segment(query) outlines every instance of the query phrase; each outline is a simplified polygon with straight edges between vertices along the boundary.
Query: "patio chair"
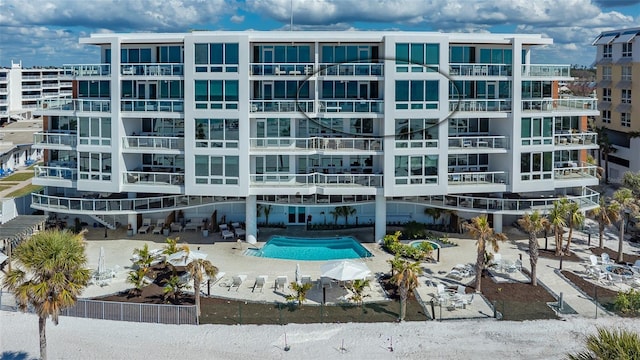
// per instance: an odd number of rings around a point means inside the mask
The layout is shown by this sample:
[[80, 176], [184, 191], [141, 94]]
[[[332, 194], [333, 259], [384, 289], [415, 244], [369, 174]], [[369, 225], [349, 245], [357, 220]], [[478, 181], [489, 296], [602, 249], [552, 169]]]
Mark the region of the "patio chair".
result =
[[511, 263], [506, 267], [506, 271], [510, 273], [512, 272], [521, 271], [522, 269], [522, 262], [520, 259], [516, 259], [515, 261]]
[[448, 292], [443, 284], [440, 283], [436, 285], [437, 289], [436, 299], [440, 305], [446, 305], [449, 301], [452, 295]]
[[613, 264], [613, 262], [610, 258], [609, 254], [604, 252], [601, 255], [601, 259], [602, 265], [609, 265]]
[[495, 267], [497, 271], [502, 271], [502, 265], [503, 267], [502, 261], [502, 257], [500, 253], [496, 253], [494, 254], [493, 255], [493, 260], [491, 264], [491, 265]]
[[226, 272], [218, 272], [214, 277], [213, 279], [209, 279], [211, 285], [213, 285], [219, 282], [226, 274]]
[[234, 228], [234, 232], [236, 237], [239, 238], [244, 238], [246, 235], [246, 231], [243, 229], [239, 227], [238, 228]]
[[447, 273], [446, 277], [455, 280], [462, 280], [463, 277], [461, 272], [460, 271], [456, 269], [452, 269]]
[[222, 239], [224, 240], [229, 239], [233, 239], [235, 235], [234, 234], [234, 233], [230, 231], [225, 229], [226, 230], [222, 230], [221, 235]]
[[256, 288], [259, 288], [262, 293], [264, 288], [264, 287], [268, 278], [268, 276], [266, 275], [261, 275], [257, 277], [256, 278], [252, 291], [253, 292], [255, 292]]
[[232, 277], [232, 282], [229, 286], [228, 292], [229, 291], [233, 288], [236, 287], [236, 290], [237, 292], [244, 281], [247, 277], [247, 275], [237, 275]]
[[164, 225], [164, 221], [160, 219], [159, 219], [153, 229], [152, 234], [162, 234], [162, 232]]
[[311, 276], [307, 275], [302, 275], [301, 278], [301, 284], [305, 285], [306, 284], [310, 284], [312, 283]]
[[138, 229], [138, 233], [145, 234], [147, 234], [151, 226], [151, 219], [149, 218], [144, 218], [143, 221], [142, 226]]
[[274, 289], [277, 290], [281, 289], [283, 291], [285, 290], [286, 286], [288, 283], [288, 277], [286, 276], [278, 276], [275, 280]]
[[327, 287], [332, 288], [332, 279], [325, 277], [321, 277], [318, 281], [318, 288], [323, 288], [329, 286]]

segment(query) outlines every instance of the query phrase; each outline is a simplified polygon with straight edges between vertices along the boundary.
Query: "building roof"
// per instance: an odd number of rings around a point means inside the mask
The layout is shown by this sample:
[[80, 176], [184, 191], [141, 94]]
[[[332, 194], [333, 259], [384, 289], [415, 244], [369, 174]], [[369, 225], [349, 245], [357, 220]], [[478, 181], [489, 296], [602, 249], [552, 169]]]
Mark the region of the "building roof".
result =
[[640, 28], [629, 28], [627, 29], [622, 29], [610, 31], [603, 32], [599, 34], [593, 42], [592, 45], [600, 45], [614, 43], [624, 43], [632, 41], [640, 32]]
[[43, 230], [48, 217], [47, 215], [19, 215], [19, 216], [0, 225], [0, 245], [5, 246], [5, 240], [8, 240], [12, 242], [13, 246], [31, 236], [35, 231]]

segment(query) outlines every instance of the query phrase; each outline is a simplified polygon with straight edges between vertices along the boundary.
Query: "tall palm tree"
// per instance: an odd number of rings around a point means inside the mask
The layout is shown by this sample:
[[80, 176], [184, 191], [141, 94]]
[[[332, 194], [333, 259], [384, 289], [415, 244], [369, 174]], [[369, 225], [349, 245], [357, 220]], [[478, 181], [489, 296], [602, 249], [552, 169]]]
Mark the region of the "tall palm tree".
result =
[[57, 325], [60, 312], [65, 308], [73, 306], [77, 302], [77, 298], [86, 286], [91, 276], [90, 270], [86, 268], [87, 258], [85, 252], [84, 233], [75, 234], [69, 231], [49, 230], [37, 233], [27, 240], [21, 243], [13, 252], [13, 258], [18, 266], [8, 271], [2, 285], [13, 293], [20, 309], [24, 311], [31, 305], [38, 314], [40, 351], [40, 359], [46, 359], [46, 322], [49, 317]]
[[354, 207], [350, 206], [340, 206], [340, 214], [344, 217], [345, 221], [345, 225], [348, 225], [348, 220], [349, 216], [351, 216], [355, 215], [357, 211]]
[[495, 233], [493, 228], [490, 227], [488, 219], [486, 215], [480, 215], [482, 216], [472, 218], [470, 223], [465, 223], [464, 226], [477, 241], [477, 256], [475, 269], [476, 273], [475, 286], [476, 292], [481, 292], [481, 280], [482, 272], [485, 267], [485, 254], [487, 245], [492, 246], [494, 252], [499, 252], [499, 241], [503, 241], [507, 239], [506, 235], [502, 233]]
[[264, 214], [265, 218], [265, 225], [268, 226], [269, 222], [269, 216], [272, 209], [272, 206], [270, 205], [264, 205], [258, 204], [257, 207], [257, 217], [263, 216], [261, 215]]
[[550, 222], [545, 216], [540, 214], [536, 209], [532, 214], [526, 213], [522, 218], [518, 219], [518, 223], [529, 236], [529, 254], [531, 269], [531, 283], [533, 286], [537, 286], [537, 281], [536, 272], [539, 253], [538, 235], [544, 230], [550, 228]]
[[601, 166], [601, 160], [603, 157], [605, 162], [604, 171], [604, 179], [606, 184], [610, 183], [609, 182], [609, 165], [608, 167], [609, 160], [608, 156], [616, 152], [617, 150], [611, 142], [608, 137], [608, 129], [604, 126], [598, 127], [593, 125], [593, 128], [597, 135], [597, 142], [599, 147], [598, 152], [598, 166]]
[[423, 271], [420, 265], [420, 262], [411, 262], [402, 260], [396, 264], [397, 268], [391, 270], [395, 272], [390, 281], [397, 286], [400, 298], [401, 306], [399, 320], [403, 321], [406, 315], [406, 304], [409, 293], [414, 291], [419, 285], [418, 276], [422, 274]]
[[555, 246], [555, 255], [560, 256], [562, 252], [563, 236], [564, 228], [566, 225], [566, 210], [565, 203], [559, 200], [553, 201], [553, 206], [548, 216], [550, 222], [554, 230]]
[[623, 262], [623, 245], [625, 230], [627, 213], [634, 214], [638, 214], [638, 208], [637, 201], [634, 196], [632, 190], [626, 188], [622, 188], [614, 192], [613, 197], [614, 201], [619, 205], [620, 210], [619, 214], [620, 228], [620, 232], [617, 258], [617, 262]]
[[572, 239], [573, 229], [583, 224], [585, 219], [585, 215], [580, 209], [579, 205], [575, 202], [571, 202], [566, 198], [564, 198], [560, 201], [565, 201], [566, 215], [567, 213], [569, 231], [566, 245], [563, 251], [566, 255], [570, 255], [570, 247]]
[[142, 289], [144, 286], [146, 273], [147, 275], [148, 268], [139, 267], [138, 269], [129, 272], [129, 274], [127, 278], [127, 282], [133, 285], [135, 287], [129, 291], [130, 294], [135, 295], [139, 295], [142, 293]]
[[603, 196], [601, 196], [599, 202], [599, 207], [591, 211], [599, 226], [599, 248], [602, 249], [604, 248], [604, 232], [606, 227], [611, 225], [619, 220], [620, 208], [619, 203], [615, 202], [607, 202], [607, 199]]
[[203, 259], [194, 259], [193, 261], [187, 264], [186, 269], [191, 275], [194, 283], [195, 301], [197, 312], [198, 318], [201, 314], [200, 307], [200, 286], [204, 279], [204, 275], [206, 275], [210, 278], [214, 278], [218, 272], [218, 268], [213, 265], [209, 260]]
[[335, 208], [328, 213], [331, 215], [332, 215], [334, 221], [334, 225], [337, 225], [338, 218], [341, 216], [342, 216], [342, 207], [337, 207]]

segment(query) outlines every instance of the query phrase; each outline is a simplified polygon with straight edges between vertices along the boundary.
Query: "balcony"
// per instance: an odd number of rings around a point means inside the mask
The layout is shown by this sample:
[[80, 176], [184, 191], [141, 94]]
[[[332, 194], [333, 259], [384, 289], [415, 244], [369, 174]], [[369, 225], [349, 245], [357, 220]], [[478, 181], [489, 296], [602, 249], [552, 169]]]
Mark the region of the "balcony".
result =
[[449, 65], [449, 75], [452, 76], [512, 76], [512, 66], [509, 64], [489, 64], [467, 63], [454, 63]]
[[599, 148], [597, 140], [597, 133], [593, 132], [576, 133], [572, 133], [567, 131], [566, 133], [556, 133], [554, 136], [554, 140], [555, 146], [562, 147], [575, 147], [584, 148], [586, 147], [595, 149]]
[[512, 111], [512, 103], [511, 99], [449, 99], [449, 111], [454, 112], [454, 111], [471, 112], [495, 112]]
[[383, 175], [379, 174], [326, 174], [314, 172], [309, 174], [271, 173], [273, 174], [251, 174], [250, 177], [251, 186], [289, 187], [308, 187], [312, 186], [325, 187], [382, 187]]
[[72, 133], [59, 133], [39, 132], [35, 132], [34, 135], [34, 143], [33, 147], [40, 149], [63, 149], [70, 150], [76, 147], [77, 143], [77, 135]]
[[283, 75], [299, 76], [303, 75], [307, 77], [314, 74], [314, 63], [251, 63], [250, 67], [251, 71], [251, 75], [268, 76], [285, 76]]
[[77, 169], [72, 167], [52, 166], [43, 166], [36, 165], [34, 168], [34, 177], [38, 179], [63, 179], [75, 181], [77, 180]]
[[318, 103], [318, 112], [321, 113], [349, 112], [362, 113], [373, 113], [380, 114], [384, 113], [384, 100], [320, 100]]
[[380, 63], [344, 63], [340, 64], [328, 63], [319, 63], [320, 69], [318, 75], [323, 76], [372, 76], [379, 77], [383, 76], [384, 65]]
[[294, 138], [289, 138], [285, 137], [279, 138], [250, 138], [250, 147], [254, 150], [267, 150], [271, 149], [275, 150], [284, 149], [311, 150], [328, 150], [332, 151], [347, 150], [381, 151], [382, 147], [382, 141], [378, 138], [343, 138], [326, 136], [328, 137]]
[[474, 149], [499, 149], [504, 150], [508, 149], [508, 138], [505, 136], [472, 136], [468, 137], [449, 137], [448, 142], [449, 149], [463, 149], [467, 150]]
[[184, 185], [184, 172], [180, 173], [156, 172], [151, 172], [132, 171], [123, 173], [123, 184], [148, 185], [158, 185], [163, 186], [172, 185]]
[[521, 75], [524, 77], [571, 77], [570, 72], [570, 65], [561, 65], [531, 64], [521, 65]]
[[99, 76], [107, 76], [111, 75], [111, 64], [79, 64], [75, 65], [63, 65], [63, 75], [66, 76], [90, 77]]
[[470, 172], [448, 173], [447, 178], [448, 185], [467, 185], [474, 184], [472, 185], [495, 184], [506, 184], [508, 181], [508, 173], [501, 171], [495, 171], [493, 172]]
[[184, 112], [184, 100], [137, 100], [121, 99], [121, 111], [126, 112]]
[[43, 111], [54, 110], [78, 112], [96, 112], [105, 113], [111, 111], [111, 100], [93, 99], [74, 99], [66, 97], [58, 97], [56, 98], [49, 98], [40, 100], [37, 107]]
[[555, 98], [533, 99], [522, 100], [522, 112], [558, 112], [579, 111], [586, 110], [590, 112], [593, 111], [597, 111], [597, 99], [589, 97], [572, 97], [568, 98]]
[[175, 150], [184, 151], [184, 138], [180, 137], [171, 137], [149, 136], [126, 136], [122, 138], [123, 142], [123, 149], [131, 149], [148, 150], [152, 149], [159, 150]]
[[184, 76], [184, 65], [180, 63], [155, 63], [133, 64], [129, 63], [120, 65], [120, 74], [124, 76]]
[[569, 161], [565, 162], [556, 162], [553, 172], [554, 172], [554, 180], [579, 180], [583, 179], [598, 180], [598, 166], [594, 165], [584, 162], [579, 163], [579, 164], [575, 161]]
[[314, 106], [313, 100], [282, 99], [284, 100], [251, 100], [251, 113], [274, 112], [302, 112], [309, 113], [313, 112]]

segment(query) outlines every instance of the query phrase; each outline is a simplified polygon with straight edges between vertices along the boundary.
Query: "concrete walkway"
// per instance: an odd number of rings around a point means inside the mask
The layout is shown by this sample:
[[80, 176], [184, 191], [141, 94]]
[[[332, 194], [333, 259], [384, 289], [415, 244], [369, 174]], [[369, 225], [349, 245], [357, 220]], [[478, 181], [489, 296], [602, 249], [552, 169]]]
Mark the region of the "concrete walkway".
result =
[[[0, 181], [0, 186], [5, 186], [9, 185], [9, 188], [0, 191], [0, 199], [6, 198], [7, 196], [15, 191], [20, 189], [26, 186], [31, 185], [32, 181], [32, 178], [28, 178], [30, 179], [16, 182], [8, 181]], [[22, 169], [15, 171], [14, 174], [21, 173], [33, 173], [33, 170], [31, 169], [22, 168]], [[6, 176], [8, 177], [12, 175]]]

